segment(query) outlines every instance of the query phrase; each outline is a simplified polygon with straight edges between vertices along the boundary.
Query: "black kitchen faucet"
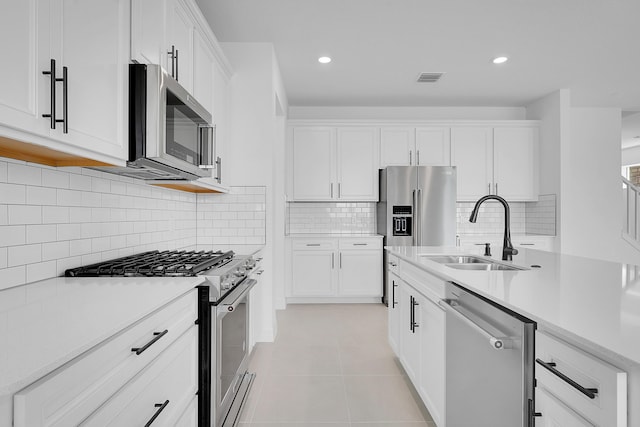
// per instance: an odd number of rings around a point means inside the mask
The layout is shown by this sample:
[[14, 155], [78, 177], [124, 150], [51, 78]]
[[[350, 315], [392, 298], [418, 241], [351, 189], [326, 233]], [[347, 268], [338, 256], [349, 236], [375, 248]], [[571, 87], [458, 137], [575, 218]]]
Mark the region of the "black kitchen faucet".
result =
[[482, 197], [476, 202], [469, 219], [470, 222], [475, 223], [476, 222], [480, 205], [487, 200], [495, 200], [499, 202], [503, 205], [505, 214], [505, 224], [503, 240], [503, 245], [502, 260], [506, 260], [511, 261], [513, 255], [517, 255], [518, 253], [517, 249], [513, 248], [510, 236], [510, 209], [506, 200], [499, 196], [495, 195], [487, 195]]

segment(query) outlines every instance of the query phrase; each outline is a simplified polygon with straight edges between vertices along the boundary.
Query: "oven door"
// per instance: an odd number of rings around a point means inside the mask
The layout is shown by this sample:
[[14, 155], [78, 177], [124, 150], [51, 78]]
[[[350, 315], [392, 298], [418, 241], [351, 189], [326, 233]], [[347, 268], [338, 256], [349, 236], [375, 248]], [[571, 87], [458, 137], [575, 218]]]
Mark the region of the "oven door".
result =
[[215, 326], [212, 331], [213, 335], [212, 341], [215, 351], [212, 355], [215, 359], [212, 366], [216, 366], [215, 375], [212, 379], [212, 420], [216, 427], [222, 425], [231, 407], [237, 392], [241, 387], [246, 371], [248, 362], [249, 328], [249, 292], [258, 281], [248, 278], [229, 294], [224, 299], [220, 304], [212, 308], [215, 312]]

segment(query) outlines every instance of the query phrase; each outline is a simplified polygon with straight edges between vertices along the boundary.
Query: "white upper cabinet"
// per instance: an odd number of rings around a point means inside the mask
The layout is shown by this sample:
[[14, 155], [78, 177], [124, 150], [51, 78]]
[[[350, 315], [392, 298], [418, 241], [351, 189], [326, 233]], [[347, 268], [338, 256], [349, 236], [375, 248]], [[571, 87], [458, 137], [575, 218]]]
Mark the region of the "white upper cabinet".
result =
[[378, 133], [376, 128], [364, 127], [349, 127], [341, 128], [310, 126], [293, 127], [291, 148], [292, 170], [292, 192], [293, 200], [304, 201], [378, 201]]
[[448, 166], [451, 164], [450, 155], [450, 129], [446, 127], [423, 127], [416, 129], [415, 156], [415, 164], [419, 166]]
[[378, 197], [378, 155], [378, 132], [376, 128], [356, 127], [352, 128], [337, 128], [337, 135], [337, 199], [353, 201], [361, 200], [366, 201], [376, 201]]
[[127, 127], [126, 106], [128, 80], [129, 0], [109, 0], [97, 2], [81, 2], [60, 0], [51, 2], [51, 26], [52, 34], [50, 50], [51, 56], [59, 61], [57, 66], [68, 68], [66, 95], [63, 81], [62, 90], [56, 98], [58, 105], [56, 109], [64, 115], [64, 110], [68, 107], [68, 133], [64, 133], [64, 123], [52, 133], [52, 137], [95, 151], [117, 157], [123, 157], [127, 139]]
[[538, 129], [533, 127], [504, 127], [494, 129], [493, 164], [493, 175], [496, 194], [500, 195], [508, 200], [537, 200], [538, 196]]
[[451, 164], [457, 166], [458, 186], [458, 201], [474, 201], [487, 194], [496, 194], [510, 201], [534, 201], [538, 199], [538, 128], [533, 125], [516, 126], [512, 125], [490, 127], [464, 126], [451, 128]]
[[131, 59], [138, 63], [145, 64], [157, 64], [166, 69], [168, 61], [168, 52], [165, 40], [166, 36], [167, 20], [167, 2], [171, 0], [131, 0]]
[[0, 121], [5, 125], [43, 135], [48, 135], [50, 122], [40, 115], [49, 112], [48, 106], [50, 79], [41, 72], [50, 68], [50, 57], [46, 56], [38, 57], [38, 44], [47, 42], [49, 36], [48, 1], [42, 4], [37, 0], [3, 2], [3, 10], [0, 16], [0, 38], [4, 40], [2, 58], [2, 78], [0, 78]]
[[457, 196], [458, 200], [474, 201], [483, 196], [491, 193], [493, 181], [492, 176], [492, 127], [453, 127], [451, 131], [451, 165], [457, 167]]
[[[126, 104], [128, 84], [129, 35], [130, 0], [111, 0], [99, 2], [77, 2], [58, 0], [9, 1], [9, 10], [4, 10], [0, 19], [0, 35], [6, 40], [12, 40], [4, 51], [3, 74], [0, 80], [0, 123], [15, 130], [46, 137], [50, 142], [38, 140], [34, 143], [78, 156], [109, 163], [119, 163], [124, 160], [127, 135]], [[30, 137], [3, 130], [3, 135], [31, 142]], [[42, 115], [51, 115], [55, 109], [54, 121]]]
[[168, 59], [167, 70], [187, 91], [192, 92], [193, 88], [194, 54], [194, 41], [195, 21], [190, 14], [187, 5], [181, 0], [169, 0], [170, 7], [169, 9], [167, 35], [167, 43]]
[[390, 127], [381, 127], [380, 144], [380, 151], [381, 155], [380, 168], [391, 166], [450, 166], [450, 131], [449, 127], [429, 126], [416, 128]]
[[[214, 102], [214, 82], [216, 79], [217, 64], [213, 50], [202, 31], [196, 30], [194, 34], [194, 56], [193, 79], [193, 88], [192, 93], [198, 101], [205, 109], [213, 114], [215, 109]], [[216, 122], [216, 117], [213, 117], [214, 123]]]
[[292, 157], [293, 161], [293, 200], [330, 201], [334, 199], [334, 193], [337, 194], [337, 188], [334, 190], [334, 163], [335, 129], [327, 127], [302, 127], [293, 129]]
[[404, 166], [411, 165], [413, 161], [413, 154], [415, 151], [415, 128], [385, 127], [380, 130], [380, 168], [384, 168], [388, 166]]

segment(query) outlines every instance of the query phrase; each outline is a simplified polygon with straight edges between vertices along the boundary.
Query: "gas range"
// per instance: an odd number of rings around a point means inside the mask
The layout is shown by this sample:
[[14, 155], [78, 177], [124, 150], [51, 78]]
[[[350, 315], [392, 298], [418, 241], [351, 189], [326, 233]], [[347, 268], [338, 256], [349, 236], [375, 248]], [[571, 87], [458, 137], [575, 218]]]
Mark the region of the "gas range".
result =
[[257, 268], [257, 261], [251, 256], [238, 256], [232, 251], [160, 251], [154, 250], [66, 270], [65, 277], [153, 277], [186, 277], [205, 276], [209, 290], [209, 301], [216, 306], [225, 296], [248, 277]]

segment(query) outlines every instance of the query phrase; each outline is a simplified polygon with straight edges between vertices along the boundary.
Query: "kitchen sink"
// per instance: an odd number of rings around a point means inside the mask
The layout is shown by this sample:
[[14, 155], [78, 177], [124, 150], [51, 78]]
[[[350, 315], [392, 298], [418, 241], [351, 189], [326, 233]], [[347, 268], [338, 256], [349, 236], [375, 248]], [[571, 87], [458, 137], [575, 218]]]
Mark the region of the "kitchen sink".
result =
[[448, 267], [461, 270], [486, 271], [510, 271], [527, 270], [527, 268], [516, 266], [494, 263], [453, 263], [449, 264], [443, 264]]
[[421, 256], [430, 260], [436, 262], [444, 264], [489, 264], [493, 261], [482, 258], [474, 256], [445, 255], [439, 256], [421, 255]]
[[419, 255], [422, 257], [444, 265], [447, 267], [461, 270], [482, 271], [509, 271], [528, 270], [528, 268], [495, 262], [489, 259], [476, 256], [464, 255]]

